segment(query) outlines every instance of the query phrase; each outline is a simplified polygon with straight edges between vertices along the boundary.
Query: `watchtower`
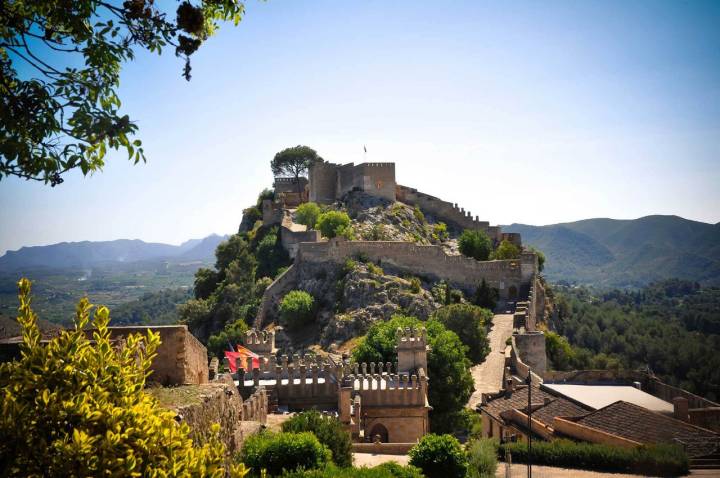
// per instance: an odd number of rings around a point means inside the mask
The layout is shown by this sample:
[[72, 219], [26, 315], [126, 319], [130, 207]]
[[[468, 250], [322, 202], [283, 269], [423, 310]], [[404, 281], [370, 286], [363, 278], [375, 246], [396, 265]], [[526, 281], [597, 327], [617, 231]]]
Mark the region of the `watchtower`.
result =
[[416, 371], [423, 369], [427, 374], [427, 333], [425, 328], [418, 328], [418, 329], [406, 327], [406, 329], [398, 328], [396, 332], [397, 342], [398, 372], [404, 373]]

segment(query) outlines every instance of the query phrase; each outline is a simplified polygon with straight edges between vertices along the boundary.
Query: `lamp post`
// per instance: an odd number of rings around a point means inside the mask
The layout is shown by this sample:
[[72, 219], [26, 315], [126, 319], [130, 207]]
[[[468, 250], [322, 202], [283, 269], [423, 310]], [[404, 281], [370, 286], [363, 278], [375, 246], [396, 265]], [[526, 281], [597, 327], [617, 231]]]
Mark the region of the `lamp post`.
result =
[[532, 413], [531, 402], [532, 389], [531, 370], [528, 370], [528, 375], [526, 379], [526, 383], [528, 388], [528, 478], [532, 478], [532, 421], [531, 417]]

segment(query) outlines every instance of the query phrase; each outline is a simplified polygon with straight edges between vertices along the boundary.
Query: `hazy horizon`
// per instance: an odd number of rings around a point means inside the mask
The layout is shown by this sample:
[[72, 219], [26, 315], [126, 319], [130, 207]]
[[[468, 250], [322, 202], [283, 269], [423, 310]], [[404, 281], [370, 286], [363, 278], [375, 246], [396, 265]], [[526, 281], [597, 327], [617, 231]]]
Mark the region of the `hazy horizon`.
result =
[[397, 182], [455, 203], [492, 224], [548, 225], [592, 218], [633, 219], [650, 215], [674, 215], [711, 224], [720, 222], [720, 19], [720, 2], [634, 2], [480, 3], [456, 1], [442, 6], [427, 2], [278, 2], [248, 2], [246, 16], [236, 29], [227, 24], [194, 55], [192, 82], [181, 79], [182, 61], [168, 51], [160, 57], [142, 52], [122, 69], [120, 95], [125, 113], [137, 122], [149, 163], [132, 167], [123, 153], [109, 153], [104, 171], [87, 178], [76, 172], [55, 188], [5, 177], [0, 184], [0, 254], [26, 246], [93, 240], [138, 239], [169, 244], [236, 231], [243, 211], [272, 180], [269, 163], [277, 150], [305, 143], [331, 162], [395, 161]]

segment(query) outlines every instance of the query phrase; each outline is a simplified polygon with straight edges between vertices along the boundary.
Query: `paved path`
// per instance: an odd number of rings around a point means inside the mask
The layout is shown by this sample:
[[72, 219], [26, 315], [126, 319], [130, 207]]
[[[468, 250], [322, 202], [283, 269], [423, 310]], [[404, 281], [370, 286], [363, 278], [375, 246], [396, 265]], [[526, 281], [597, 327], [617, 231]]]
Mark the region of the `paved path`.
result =
[[353, 453], [353, 465], [357, 467], [367, 466], [368, 467], [373, 467], [383, 463], [392, 461], [403, 465], [407, 465], [409, 461], [409, 455], [392, 455], [382, 454], [360, 453]]
[[513, 319], [513, 313], [499, 313], [494, 315], [493, 324], [488, 336], [490, 344], [491, 350], [484, 362], [471, 368], [471, 372], [474, 380], [475, 390], [468, 403], [469, 408], [474, 409], [481, 401], [481, 394], [498, 392], [502, 387], [502, 383], [505, 359], [504, 352], [506, 345], [506, 340], [512, 335]]

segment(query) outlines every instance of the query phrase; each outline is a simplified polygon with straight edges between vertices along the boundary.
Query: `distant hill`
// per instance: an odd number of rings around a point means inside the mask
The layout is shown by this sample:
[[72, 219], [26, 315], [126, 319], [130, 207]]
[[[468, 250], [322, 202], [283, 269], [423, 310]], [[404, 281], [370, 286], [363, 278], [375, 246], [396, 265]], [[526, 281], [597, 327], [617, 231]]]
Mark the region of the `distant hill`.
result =
[[544, 252], [547, 258], [546, 274], [551, 281], [563, 281], [617, 287], [639, 287], [654, 281], [675, 277], [715, 285], [720, 284], [720, 223], [714, 225], [685, 219], [677, 216], [652, 215], [633, 220], [618, 220], [602, 218], [542, 226], [533, 226], [518, 224], [503, 226], [503, 231], [521, 233], [524, 244], [532, 245]]
[[44, 269], [88, 268], [116, 263], [130, 263], [144, 261], [173, 260], [180, 261], [213, 261], [216, 246], [228, 237], [214, 234], [202, 239], [193, 239], [178, 246], [159, 243], [149, 243], [139, 240], [122, 239], [111, 241], [96, 241], [66, 242], [45, 246], [23, 247], [16, 251], [9, 251], [0, 258], [0, 270], [5, 272]]

